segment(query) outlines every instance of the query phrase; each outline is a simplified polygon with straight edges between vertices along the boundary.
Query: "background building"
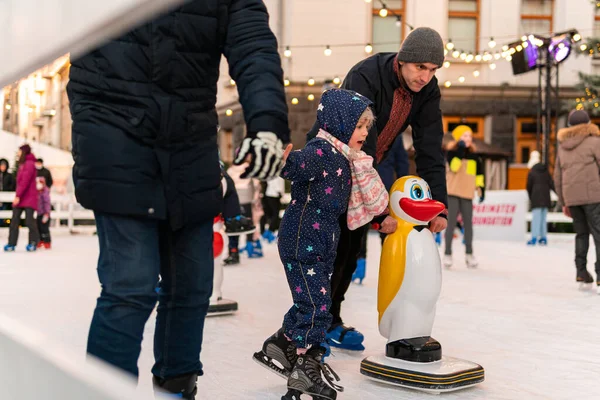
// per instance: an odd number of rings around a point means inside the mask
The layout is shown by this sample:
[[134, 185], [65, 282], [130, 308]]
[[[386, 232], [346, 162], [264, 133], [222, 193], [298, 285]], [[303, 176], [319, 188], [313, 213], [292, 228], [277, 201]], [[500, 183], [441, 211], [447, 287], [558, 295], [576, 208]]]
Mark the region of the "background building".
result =
[[[476, 138], [507, 154], [510, 163], [519, 164], [526, 163], [532, 150], [537, 149], [538, 73], [534, 71], [514, 76], [506, 45], [517, 43], [530, 34], [549, 36], [556, 32], [576, 29], [583, 38], [600, 36], [600, 18], [596, 1], [584, 0], [280, 0], [264, 0], [270, 14], [270, 24], [277, 37], [285, 75], [293, 143], [297, 147], [303, 146], [306, 133], [314, 122], [316, 106], [323, 88], [340, 84], [349, 69], [358, 61], [380, 51], [398, 51], [402, 41], [414, 27], [429, 26], [440, 32], [447, 46], [446, 64], [436, 73], [442, 92], [442, 108], [445, 132], [451, 131], [458, 123], [472, 126]], [[63, 58], [4, 89], [0, 99], [2, 110], [0, 128], [26, 138], [63, 149], [70, 150], [70, 117], [65, 90], [68, 77], [69, 58]], [[225, 58], [222, 63], [217, 104], [221, 123], [220, 147], [223, 160], [230, 163], [234, 150], [246, 132], [236, 87], [230, 76]], [[580, 81], [578, 73], [599, 74], [600, 60], [595, 52], [589, 56], [572, 54], [560, 67], [560, 97], [567, 102], [584, 94], [573, 87]], [[522, 186], [525, 171], [521, 168], [511, 168], [509, 181]], [[564, 116], [553, 119], [553, 126], [564, 126]]]

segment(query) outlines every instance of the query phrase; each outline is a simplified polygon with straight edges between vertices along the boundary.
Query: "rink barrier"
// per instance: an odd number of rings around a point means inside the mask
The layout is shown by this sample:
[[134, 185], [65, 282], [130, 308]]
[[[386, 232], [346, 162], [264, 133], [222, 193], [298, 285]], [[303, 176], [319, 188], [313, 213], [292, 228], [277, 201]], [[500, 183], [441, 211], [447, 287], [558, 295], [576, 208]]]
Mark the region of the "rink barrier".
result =
[[[83, 354], [73, 354], [68, 351], [61, 350], [41, 332], [35, 331], [0, 313], [0, 398], [25, 400], [50, 399], [73, 400], [77, 399], [94, 400], [147, 400], [149, 396], [138, 391], [136, 379], [94, 357], [87, 357]], [[169, 397], [156, 394], [156, 400], [167, 400]]]
[[[93, 211], [85, 209], [78, 203], [73, 195], [63, 195], [51, 194], [51, 203], [54, 208], [51, 213], [52, 222], [51, 223], [51, 228], [65, 228], [61, 225], [61, 221], [67, 221], [66, 227], [70, 233], [87, 232], [91, 232], [95, 231], [95, 225], [76, 225], [74, 221], [81, 221], [92, 222], [95, 220]], [[11, 203], [15, 196], [15, 192], [0, 192], [0, 203]], [[12, 210], [0, 210], [0, 220], [12, 218]]]

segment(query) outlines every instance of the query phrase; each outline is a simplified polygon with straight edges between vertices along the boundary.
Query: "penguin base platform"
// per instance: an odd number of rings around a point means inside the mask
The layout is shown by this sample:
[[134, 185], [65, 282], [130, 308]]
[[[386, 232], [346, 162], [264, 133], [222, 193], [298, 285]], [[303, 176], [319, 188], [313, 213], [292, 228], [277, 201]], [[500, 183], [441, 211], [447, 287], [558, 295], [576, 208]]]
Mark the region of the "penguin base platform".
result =
[[484, 381], [484, 369], [478, 364], [465, 360], [443, 356], [441, 360], [428, 363], [411, 362], [382, 356], [371, 356], [364, 359], [361, 363], [360, 372], [367, 377], [374, 380], [407, 388], [436, 393], [455, 391], [471, 387]]
[[238, 304], [236, 301], [225, 299], [220, 298], [215, 302], [211, 302], [209, 305], [206, 317], [227, 315], [236, 313], [238, 310]]

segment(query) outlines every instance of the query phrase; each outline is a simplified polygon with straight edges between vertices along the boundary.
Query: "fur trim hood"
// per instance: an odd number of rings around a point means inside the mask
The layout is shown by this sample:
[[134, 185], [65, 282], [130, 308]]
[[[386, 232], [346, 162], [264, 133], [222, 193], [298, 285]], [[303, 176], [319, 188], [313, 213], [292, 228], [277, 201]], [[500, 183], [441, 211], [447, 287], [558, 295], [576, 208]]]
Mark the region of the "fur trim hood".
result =
[[561, 146], [565, 149], [572, 149], [576, 147], [588, 137], [591, 136], [600, 136], [600, 130], [597, 125], [591, 123], [589, 124], [579, 124], [571, 127], [563, 128], [559, 130], [557, 136]]

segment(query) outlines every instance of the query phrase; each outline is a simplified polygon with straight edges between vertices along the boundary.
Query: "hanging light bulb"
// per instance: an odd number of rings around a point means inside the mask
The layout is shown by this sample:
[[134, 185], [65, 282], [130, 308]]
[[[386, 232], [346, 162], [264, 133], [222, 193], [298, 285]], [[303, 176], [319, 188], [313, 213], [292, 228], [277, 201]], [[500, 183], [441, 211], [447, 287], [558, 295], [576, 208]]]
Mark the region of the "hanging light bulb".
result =
[[467, 56], [467, 53], [463, 52], [461, 52], [460, 57], [460, 59], [465, 60]]
[[493, 37], [491, 37], [489, 42], [488, 45], [490, 48], [494, 48], [496, 46], [496, 42], [495, 42]]
[[299, 102], [298, 98], [292, 98], [291, 102], [293, 105], [297, 105]]
[[499, 53], [495, 53], [494, 56], [495, 59], [497, 60], [501, 58], [501, 54]]
[[460, 83], [464, 83], [465, 82], [465, 78], [464, 76], [460, 76], [458, 79], [458, 80]]
[[504, 45], [502, 48], [503, 51], [506, 51], [510, 48], [509, 47], [508, 45]]
[[365, 52], [369, 54], [371, 54], [373, 52], [373, 48], [371, 44], [370, 43], [365, 46]]
[[452, 54], [452, 55], [454, 58], [458, 58], [460, 56], [460, 52], [458, 50], [454, 50]]
[[523, 48], [527, 48], [528, 46], [528, 42], [526, 41], [522, 43]]
[[582, 44], [580, 47], [581, 51], [585, 51], [587, 49], [587, 45], [586, 44]]
[[475, 70], [474, 72], [473, 70], [473, 76], [475, 77], [479, 77], [480, 73], [479, 70]]
[[12, 107], [11, 104], [6, 104], [5, 107], [6, 110], [11, 110]]
[[495, 70], [496, 69], [496, 65], [495, 63], [491, 63], [489, 66], [491, 70]]
[[480, 62], [482, 59], [482, 55], [478, 54], [475, 56], [475, 60], [478, 62]]
[[526, 41], [528, 39], [527, 36], [523, 35], [521, 38], [522, 41]]
[[307, 97], [308, 101], [314, 101], [315, 97], [314, 94], [309, 94]]
[[227, 117], [228, 116], [232, 116], [233, 112], [231, 109], [227, 109], [225, 113]]
[[451, 86], [451, 82], [450, 81], [446, 81], [444, 84], [445, 87], [448, 88]]
[[365, 0], [366, 3], [371, 3], [371, 0]]
[[388, 16], [388, 11], [385, 5], [384, 5], [382, 9], [380, 9], [379, 14], [380, 16], [384, 18]]
[[472, 62], [474, 58], [475, 57], [471, 54], [468, 54], [465, 59], [465, 62], [468, 63]]
[[324, 51], [324, 55], [327, 56], [331, 56], [332, 52], [332, 51], [329, 45], [327, 45], [325, 50]]
[[507, 61], [511, 61], [512, 60], [512, 56], [510, 55], [509, 54], [506, 58]]
[[516, 48], [516, 51], [519, 52], [523, 50], [523, 47], [520, 45], [519, 44]]
[[284, 81], [284, 86], [286, 86], [286, 87], [290, 85], [290, 80], [286, 78]]
[[230, 79], [229, 83], [231, 86], [235, 86], [236, 85], [235, 80], [231, 79]]
[[443, 64], [444, 69], [445, 68], [449, 68], [451, 64], [449, 61], [445, 61]]
[[341, 79], [339, 77], [335, 77], [333, 80], [333, 83], [337, 85], [339, 85], [341, 83]]
[[313, 78], [309, 78], [307, 83], [308, 83], [309, 86], [313, 86], [315, 84], [315, 80]]
[[454, 45], [451, 39], [450, 38], [447, 44], [446, 43], [446, 47], [448, 50], [452, 50], [454, 49]]
[[286, 46], [286, 48], [284, 52], [284, 56], [288, 58], [291, 57], [292, 53], [292, 52], [289, 46]]
[[577, 33], [573, 36], [573, 40], [576, 42], [580, 41], [581, 39], [581, 35], [578, 33]]
[[396, 21], [395, 23], [397, 27], [401, 27], [401, 20], [400, 16], [397, 16]]

